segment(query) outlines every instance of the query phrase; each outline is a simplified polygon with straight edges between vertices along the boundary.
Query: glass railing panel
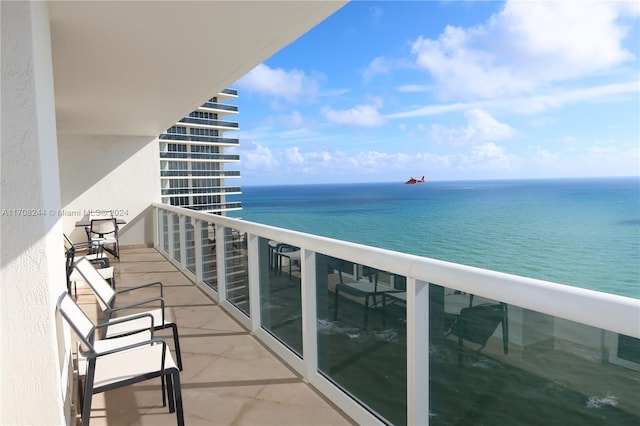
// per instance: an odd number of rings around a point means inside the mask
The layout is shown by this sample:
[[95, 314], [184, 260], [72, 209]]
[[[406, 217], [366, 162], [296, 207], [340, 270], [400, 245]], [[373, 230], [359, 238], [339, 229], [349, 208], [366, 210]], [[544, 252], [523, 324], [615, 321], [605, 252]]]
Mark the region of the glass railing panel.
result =
[[431, 284], [430, 288], [429, 349], [430, 363], [429, 416], [431, 425], [490, 424], [529, 425], [534, 424], [627, 425], [640, 423], [640, 340], [511, 305]]
[[260, 302], [262, 327], [301, 357], [303, 353], [302, 340], [302, 323], [301, 280], [300, 272], [301, 268], [300, 249], [295, 247], [271, 240], [259, 238]]
[[195, 242], [194, 227], [192, 218], [187, 216], [185, 219], [185, 245], [186, 257], [185, 261], [186, 267], [189, 271], [195, 274], [196, 273], [195, 266]]
[[173, 218], [172, 222], [173, 226], [172, 233], [173, 231], [173, 258], [180, 263], [181, 259], [180, 249], [181, 245], [180, 232], [179, 222], [180, 214], [172, 213]]
[[205, 222], [196, 221], [201, 223], [201, 231], [200, 235], [202, 248], [201, 260], [202, 264], [202, 281], [213, 290], [217, 292], [218, 290], [217, 268], [216, 257], [216, 238], [215, 225]]
[[161, 210], [160, 214], [161, 226], [161, 231], [163, 235], [162, 241], [163, 241], [162, 247], [166, 254], [169, 250], [169, 243], [168, 212], [165, 210]]
[[406, 313], [402, 308], [386, 309], [387, 294], [403, 294], [407, 283], [404, 277], [377, 270], [367, 265], [361, 265], [319, 254], [316, 256], [318, 351], [318, 368], [321, 373], [378, 416], [393, 424], [407, 424], [407, 375], [406, 366], [407, 352]]
[[237, 230], [232, 228], [224, 228], [225, 275], [226, 279], [226, 296], [227, 300], [248, 316], [250, 315], [249, 296], [248, 266], [247, 239], [246, 233]]

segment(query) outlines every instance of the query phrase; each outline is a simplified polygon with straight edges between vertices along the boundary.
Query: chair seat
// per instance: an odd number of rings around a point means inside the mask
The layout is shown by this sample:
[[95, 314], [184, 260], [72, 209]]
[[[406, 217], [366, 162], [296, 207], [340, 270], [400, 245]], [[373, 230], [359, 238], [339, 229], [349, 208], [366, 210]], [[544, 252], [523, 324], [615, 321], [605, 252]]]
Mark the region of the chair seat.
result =
[[[103, 352], [114, 349], [141, 342], [150, 340], [152, 336], [150, 331], [142, 331], [142, 332], [110, 339], [105, 339], [94, 341], [93, 344], [97, 352]], [[87, 364], [87, 358], [83, 356], [80, 350], [78, 350], [77, 367], [78, 375], [82, 377], [86, 376]]]
[[92, 242], [93, 242], [96, 244], [114, 244], [118, 241], [114, 238], [110, 237], [104, 237], [102, 238], [92, 238]]
[[[156, 344], [109, 355], [97, 357], [96, 364], [94, 382], [94, 392], [100, 392], [100, 389], [107, 387], [113, 384], [146, 376], [155, 377], [161, 368], [160, 362], [163, 348], [162, 344]], [[168, 346], [163, 346], [166, 348], [165, 352], [165, 372], [178, 371], [178, 369], [169, 350]]]
[[[140, 318], [124, 323], [110, 325], [107, 329], [104, 337], [107, 339], [132, 333], [138, 330], [142, 330], [148, 327], [149, 320], [146, 318]], [[143, 312], [146, 314], [151, 314], [154, 322], [154, 328], [158, 329], [175, 323], [175, 316], [172, 308], [168, 307], [165, 307], [164, 311], [164, 324], [162, 320], [162, 309], [160, 308]], [[133, 317], [139, 315], [137, 312], [133, 314], [119, 316], [110, 319], [120, 319]]]
[[[114, 271], [114, 267], [107, 267], [109, 268], [105, 268], [97, 269], [98, 273], [106, 280], [109, 280], [113, 278]], [[71, 273], [69, 279], [72, 283], [73, 282], [85, 281], [81, 274], [76, 270], [74, 269]]]

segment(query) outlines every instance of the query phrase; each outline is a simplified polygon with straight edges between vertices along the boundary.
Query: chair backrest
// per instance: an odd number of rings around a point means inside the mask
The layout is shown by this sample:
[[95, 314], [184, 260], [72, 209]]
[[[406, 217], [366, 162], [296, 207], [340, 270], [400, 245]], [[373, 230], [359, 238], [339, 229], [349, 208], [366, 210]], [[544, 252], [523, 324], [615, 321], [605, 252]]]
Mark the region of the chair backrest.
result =
[[483, 304], [465, 308], [460, 311], [457, 326], [454, 333], [464, 339], [480, 345], [484, 346], [496, 330], [499, 324], [504, 320], [505, 310], [505, 306], [498, 303]]
[[63, 233], [65, 246], [66, 249], [75, 247], [74, 246], [74, 245], [70, 238], [68, 237], [66, 233]]
[[58, 310], [69, 324], [80, 339], [82, 344], [91, 351], [95, 352], [93, 345], [93, 340], [95, 325], [79, 307], [73, 300], [69, 294], [65, 292], [59, 298], [57, 304]]
[[117, 231], [117, 218], [105, 218], [101, 219], [91, 219], [90, 232], [92, 234], [96, 234], [102, 236], [108, 234], [115, 234]]
[[69, 278], [70, 280], [71, 273], [73, 270], [73, 265], [75, 254], [75, 247], [72, 245], [68, 248], [65, 243], [65, 268], [66, 272], [67, 282], [68, 289], [70, 289], [70, 283]]
[[73, 264], [75, 268], [89, 285], [95, 294], [100, 306], [101, 310], [104, 311], [114, 306], [115, 292], [109, 284], [100, 274], [89, 261], [86, 257], [82, 257]]

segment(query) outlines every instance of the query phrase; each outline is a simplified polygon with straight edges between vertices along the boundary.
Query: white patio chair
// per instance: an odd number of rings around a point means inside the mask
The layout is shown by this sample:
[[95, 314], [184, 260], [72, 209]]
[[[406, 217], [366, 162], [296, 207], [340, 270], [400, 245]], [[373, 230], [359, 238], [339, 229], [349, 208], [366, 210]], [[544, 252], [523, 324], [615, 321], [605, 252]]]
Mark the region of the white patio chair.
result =
[[[82, 367], [85, 374], [83, 398], [81, 404], [82, 410], [81, 417], [83, 426], [89, 425], [93, 395], [99, 393], [159, 377], [162, 384], [163, 406], [167, 405], [166, 397], [168, 396], [170, 413], [176, 412], [177, 424], [183, 426], [184, 420], [179, 371], [171, 355], [169, 348], [163, 339], [156, 338], [132, 340], [105, 343], [96, 339], [96, 330], [103, 327], [109, 328], [110, 324], [101, 324], [96, 327], [71, 298], [68, 293], [63, 293], [58, 300], [57, 305], [58, 310], [80, 339], [82, 356], [86, 357], [86, 363]], [[146, 318], [150, 334], [153, 327], [152, 319]]]
[[[182, 362], [177, 324], [174, 319], [173, 309], [164, 305], [162, 283], [157, 281], [115, 291], [90, 263], [86, 259], [82, 258], [74, 263], [74, 267], [92, 289], [106, 321], [116, 318], [125, 318], [134, 316], [136, 314], [122, 315], [123, 311], [134, 308], [140, 308], [145, 305], [155, 303], [159, 304], [161, 308], [145, 311], [154, 317], [154, 329], [159, 330], [168, 328], [172, 329], [176, 358], [179, 369], [182, 370]], [[126, 306], [116, 307], [116, 295], [159, 285], [161, 296], [137, 302]], [[103, 332], [103, 338], [109, 339], [138, 332], [146, 327], [143, 321], [133, 321], [126, 323], [109, 325]]]
[[90, 241], [100, 247], [100, 252], [106, 251], [110, 253], [120, 261], [119, 249], [118, 230], [117, 219], [112, 217], [111, 218], [91, 219], [89, 233]]
[[74, 271], [73, 262], [84, 256], [78, 256], [78, 250], [85, 252], [85, 257], [95, 266], [100, 267], [99, 272], [105, 279], [109, 281], [111, 285], [115, 288], [115, 280], [113, 268], [109, 266], [109, 260], [105, 255], [97, 254], [98, 253], [91, 254], [90, 247], [92, 243], [86, 243], [74, 244], [67, 235], [63, 233], [65, 241], [66, 272], [67, 284], [67, 291], [71, 294], [71, 284], [74, 283], [74, 289], [77, 295], [76, 282], [84, 280]]

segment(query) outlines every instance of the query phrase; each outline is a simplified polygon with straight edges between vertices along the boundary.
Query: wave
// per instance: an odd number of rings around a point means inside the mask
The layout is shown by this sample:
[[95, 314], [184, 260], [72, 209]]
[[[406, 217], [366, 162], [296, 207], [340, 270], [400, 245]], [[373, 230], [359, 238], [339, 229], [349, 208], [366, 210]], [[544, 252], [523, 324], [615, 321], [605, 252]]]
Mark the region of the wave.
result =
[[618, 405], [618, 397], [610, 394], [605, 395], [607, 396], [593, 396], [589, 397], [586, 403], [586, 408], [599, 409], [608, 406], [614, 407]]

